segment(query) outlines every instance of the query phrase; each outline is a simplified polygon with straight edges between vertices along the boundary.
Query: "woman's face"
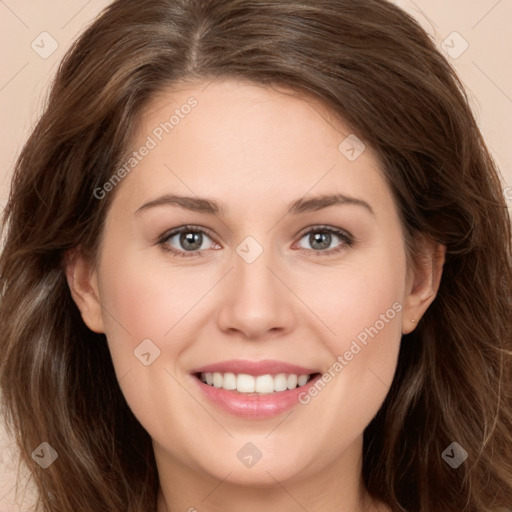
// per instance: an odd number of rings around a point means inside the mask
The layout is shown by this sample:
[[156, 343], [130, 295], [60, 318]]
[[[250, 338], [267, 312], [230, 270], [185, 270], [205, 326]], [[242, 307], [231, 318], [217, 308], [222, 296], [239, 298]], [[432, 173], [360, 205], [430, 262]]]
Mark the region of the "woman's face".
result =
[[[428, 273], [415, 273], [407, 268], [401, 223], [393, 199], [374, 152], [354, 139], [349, 128], [330, 122], [319, 105], [272, 89], [226, 80], [187, 86], [156, 98], [149, 106], [131, 150], [137, 153], [117, 189], [105, 223], [97, 266], [85, 272], [79, 261], [72, 279], [90, 284], [73, 293], [90, 329], [106, 333], [115, 369], [128, 405], [153, 439], [159, 466], [184, 469], [245, 485], [269, 483], [269, 474], [279, 482], [306, 479], [323, 471], [345, 472], [359, 463], [363, 431], [381, 406], [394, 376], [402, 331], [409, 332], [433, 298]], [[295, 375], [318, 375], [294, 392]], [[200, 371], [215, 370], [213, 387], [201, 381]], [[253, 385], [266, 393], [250, 393]], [[182, 234], [173, 231], [185, 227]]]

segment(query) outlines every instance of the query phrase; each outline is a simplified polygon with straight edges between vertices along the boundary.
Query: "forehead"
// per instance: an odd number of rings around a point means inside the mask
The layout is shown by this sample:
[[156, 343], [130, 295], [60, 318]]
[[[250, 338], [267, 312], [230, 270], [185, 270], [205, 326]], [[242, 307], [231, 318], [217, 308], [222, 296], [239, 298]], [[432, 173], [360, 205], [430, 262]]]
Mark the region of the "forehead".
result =
[[253, 204], [286, 203], [308, 194], [326, 194], [335, 191], [355, 195], [363, 195], [370, 201], [389, 205], [391, 198], [375, 152], [368, 146], [364, 146], [346, 125], [338, 121], [320, 102], [310, 98], [298, 97], [296, 93], [231, 80], [191, 84], [161, 93], [152, 99], [142, 114], [138, 130], [126, 157], [133, 164], [121, 187], [126, 192], [119, 194], [135, 204], [157, 193], [179, 191], [241, 204], [250, 199]]

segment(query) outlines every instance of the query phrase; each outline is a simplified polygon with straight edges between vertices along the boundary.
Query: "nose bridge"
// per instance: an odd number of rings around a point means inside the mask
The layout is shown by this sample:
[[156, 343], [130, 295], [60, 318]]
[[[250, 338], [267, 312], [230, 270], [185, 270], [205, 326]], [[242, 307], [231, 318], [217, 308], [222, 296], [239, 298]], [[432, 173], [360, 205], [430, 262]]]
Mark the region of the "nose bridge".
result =
[[[268, 287], [273, 288], [276, 286], [275, 279], [269, 269], [276, 266], [275, 256], [271, 246], [270, 237], [265, 238], [265, 242], [260, 242], [252, 236], [247, 236], [236, 248], [236, 255], [234, 255], [234, 267], [233, 277], [236, 281], [236, 287], [242, 287], [244, 290], [244, 298], [249, 297], [245, 292], [252, 292], [252, 295], [257, 296], [261, 294], [265, 295], [269, 293]], [[261, 235], [258, 240], [263, 240]], [[265, 247], [261, 244], [265, 243]]]
[[264, 298], [267, 303], [274, 297], [280, 293], [277, 289], [277, 281], [272, 273], [269, 269], [272, 265], [271, 258], [262, 255], [255, 262], [248, 263], [241, 259], [236, 263], [233, 275], [235, 282], [235, 291], [240, 290], [243, 294], [243, 299], [249, 299], [253, 296], [259, 300]]
[[242, 332], [248, 337], [257, 337], [271, 330], [290, 330], [294, 322], [293, 305], [287, 296], [289, 292], [275, 274], [279, 274], [273, 252], [269, 249], [265, 249], [254, 240], [249, 239], [242, 242], [237, 248], [237, 252], [234, 256], [234, 267], [226, 286], [226, 293], [220, 307], [219, 322], [219, 327], [225, 330], [237, 330]]
[[282, 286], [269, 269], [274, 265], [271, 250], [265, 250], [254, 260], [247, 260], [238, 255], [235, 259], [235, 267], [233, 273], [234, 286], [233, 291], [237, 299], [237, 303], [241, 305], [250, 306], [256, 310], [263, 310], [279, 300], [282, 290], [279, 290], [279, 285]]

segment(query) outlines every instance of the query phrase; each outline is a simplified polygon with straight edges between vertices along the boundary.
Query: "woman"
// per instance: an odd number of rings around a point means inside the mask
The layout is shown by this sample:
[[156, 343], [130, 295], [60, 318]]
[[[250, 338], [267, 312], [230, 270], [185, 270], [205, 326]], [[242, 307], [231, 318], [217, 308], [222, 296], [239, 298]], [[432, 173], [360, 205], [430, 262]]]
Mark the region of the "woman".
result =
[[417, 23], [395, 6], [381, 0], [261, 1], [117, 0], [82, 35], [61, 65], [44, 114], [19, 157], [5, 219], [5, 245], [0, 262], [2, 281], [1, 334], [1, 385], [10, 427], [39, 488], [41, 511], [307, 510], [312, 511], [499, 511], [512, 504], [511, 229], [498, 175], [455, 73]]

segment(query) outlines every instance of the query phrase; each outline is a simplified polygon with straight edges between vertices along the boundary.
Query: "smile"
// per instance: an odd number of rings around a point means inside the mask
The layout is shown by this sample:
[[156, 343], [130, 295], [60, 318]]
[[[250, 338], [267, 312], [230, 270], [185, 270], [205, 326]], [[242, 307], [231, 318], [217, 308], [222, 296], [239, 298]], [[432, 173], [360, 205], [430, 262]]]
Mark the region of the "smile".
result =
[[241, 373], [237, 374], [229, 372], [224, 373], [216, 372], [203, 372], [196, 375], [203, 382], [210, 386], [240, 393], [248, 394], [252, 393], [267, 394], [292, 390], [304, 385], [317, 374], [289, 374], [281, 373], [274, 375], [270, 374], [255, 376]]

